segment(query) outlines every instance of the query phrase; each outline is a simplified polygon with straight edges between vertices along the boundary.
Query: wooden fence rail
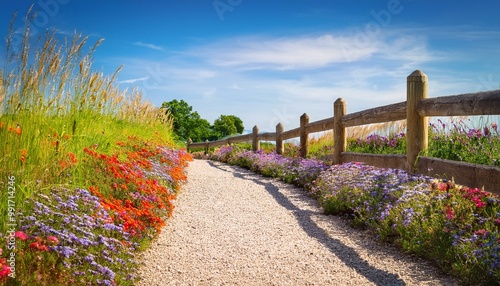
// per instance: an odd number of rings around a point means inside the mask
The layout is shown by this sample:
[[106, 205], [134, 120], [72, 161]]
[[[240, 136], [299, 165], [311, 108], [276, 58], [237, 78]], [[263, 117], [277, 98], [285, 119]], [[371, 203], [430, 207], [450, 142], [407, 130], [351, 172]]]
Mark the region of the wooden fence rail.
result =
[[[410, 172], [423, 174], [435, 177], [453, 178], [456, 183], [462, 184], [472, 187], [483, 187], [488, 191], [500, 193], [500, 167], [480, 165], [419, 156], [428, 146], [428, 117], [445, 116], [500, 115], [500, 90], [464, 94], [432, 98], [428, 98], [427, 76], [421, 70], [416, 70], [407, 77], [407, 99], [403, 102], [374, 108], [354, 113], [347, 114], [346, 102], [340, 98], [336, 100], [333, 107], [334, 113], [332, 117], [309, 123], [309, 116], [304, 113], [300, 118], [300, 127], [286, 131], [280, 122], [276, 127], [276, 132], [260, 133], [258, 127], [254, 126], [252, 134], [240, 135], [217, 141], [207, 142], [188, 143], [188, 149], [199, 148], [210, 148], [230, 144], [251, 141], [253, 150], [259, 150], [261, 140], [276, 142], [276, 153], [282, 154], [284, 140], [300, 137], [300, 148], [302, 157], [307, 157], [309, 146], [308, 134], [317, 132], [333, 130], [334, 136], [334, 152], [332, 156], [334, 164], [353, 161], [358, 161], [379, 167], [404, 169]], [[368, 124], [389, 122], [405, 119], [407, 123], [407, 146], [406, 155], [390, 155], [366, 154], [346, 152], [346, 128]]]

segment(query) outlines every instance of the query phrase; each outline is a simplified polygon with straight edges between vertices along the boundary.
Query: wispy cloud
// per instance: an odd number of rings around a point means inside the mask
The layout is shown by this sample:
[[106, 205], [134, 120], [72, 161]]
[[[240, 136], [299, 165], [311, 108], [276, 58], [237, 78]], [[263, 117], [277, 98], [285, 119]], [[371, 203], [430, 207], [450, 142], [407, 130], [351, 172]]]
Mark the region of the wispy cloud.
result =
[[149, 77], [140, 77], [142, 78], [126, 79], [128, 80], [119, 81], [120, 84], [124, 83], [131, 84], [142, 81], [144, 81], [149, 79]]
[[412, 64], [429, 61], [435, 58], [433, 54], [429, 52], [424, 38], [399, 34], [381, 33], [376, 37], [366, 37], [354, 31], [339, 33], [324, 33], [320, 35], [300, 35], [293, 37], [276, 38], [260, 36], [233, 38], [218, 42], [202, 47], [193, 49], [190, 54], [198, 57], [215, 66], [227, 68], [236, 68], [240, 70], [299, 70], [329, 68], [348, 63], [366, 62], [381, 60], [402, 61], [411, 61]]
[[205, 47], [194, 53], [199, 53], [213, 64], [218, 66], [233, 67], [243, 67], [249, 69], [277, 69], [282, 70], [318, 68], [337, 63], [350, 62], [370, 57], [377, 49], [378, 44], [376, 40], [368, 45], [360, 46], [353, 45], [354, 39], [343, 36], [335, 36], [331, 34], [325, 34], [318, 36], [303, 36], [283, 38], [272, 38], [252, 37], [232, 39], [217, 43], [211, 46]]
[[146, 43], [144, 43], [140, 41], [136, 42], [135, 41], [134, 45], [144, 47], [155, 50], [161, 51], [165, 51], [166, 50], [162, 47], [157, 45]]
[[[317, 34], [303, 34], [285, 37], [275, 37], [267, 35], [243, 36], [223, 39], [177, 51], [162, 58], [132, 58], [126, 59], [124, 72], [129, 79], [119, 83], [136, 83], [157, 105], [173, 96], [187, 100], [202, 117], [212, 121], [221, 114], [231, 113], [237, 115], [249, 126], [257, 125], [266, 131], [273, 131], [278, 121], [290, 128], [298, 127], [299, 115], [307, 111], [313, 121], [332, 116], [332, 104], [339, 96], [347, 100], [349, 113], [369, 108], [404, 101], [406, 94], [406, 77], [416, 69], [421, 69], [430, 77], [429, 96], [442, 96], [473, 89], [482, 82], [467, 72], [462, 75], [447, 66], [452, 60], [454, 65], [465, 58], [455, 56], [462, 51], [458, 48], [442, 50], [433, 40], [440, 39], [439, 33], [422, 33], [417, 29], [395, 28], [381, 31], [376, 37], [363, 38], [357, 30], [330, 31]], [[485, 73], [488, 82], [494, 82], [497, 77]], [[472, 32], [467, 38], [482, 36], [481, 32]], [[152, 81], [157, 77], [163, 80], [155, 81], [154, 91], [148, 81]], [[156, 67], [153, 74], [143, 67]]]

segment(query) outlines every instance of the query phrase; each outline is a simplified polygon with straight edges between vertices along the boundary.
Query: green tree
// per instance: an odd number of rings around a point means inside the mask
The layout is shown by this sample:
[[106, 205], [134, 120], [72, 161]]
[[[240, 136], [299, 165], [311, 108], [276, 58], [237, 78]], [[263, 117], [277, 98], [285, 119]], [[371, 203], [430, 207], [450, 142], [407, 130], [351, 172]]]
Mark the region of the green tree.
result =
[[230, 135], [237, 134], [241, 134], [244, 129], [243, 123], [241, 119], [233, 115], [222, 115], [214, 121], [213, 130], [213, 136], [219, 139]]
[[173, 117], [173, 130], [180, 140], [186, 140], [190, 137], [195, 142], [203, 141], [211, 137], [211, 128], [210, 123], [206, 120], [201, 118], [199, 114], [184, 100], [174, 100], [162, 103], [162, 107]]

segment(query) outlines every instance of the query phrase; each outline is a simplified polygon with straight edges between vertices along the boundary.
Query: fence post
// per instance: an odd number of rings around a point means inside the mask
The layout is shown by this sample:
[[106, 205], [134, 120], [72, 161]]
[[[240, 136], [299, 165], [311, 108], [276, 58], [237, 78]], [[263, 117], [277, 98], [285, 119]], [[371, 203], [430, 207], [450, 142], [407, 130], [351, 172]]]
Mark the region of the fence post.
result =
[[280, 123], [276, 125], [276, 153], [278, 154], [282, 154], [284, 149], [284, 146], [282, 138], [282, 134], [284, 131], [284, 127], [282, 123]]
[[333, 164], [341, 164], [342, 162], [341, 156], [343, 151], [345, 153], [347, 144], [345, 128], [341, 121], [343, 116], [345, 115], [347, 110], [346, 105], [345, 99], [339, 98], [334, 102], [334, 145]]
[[205, 144], [205, 150], [204, 154], [207, 155], [209, 150], [209, 141], [210, 140], [206, 139]]
[[414, 172], [414, 167], [419, 153], [428, 148], [428, 118], [419, 115], [417, 111], [418, 104], [421, 99], [428, 97], [428, 82], [427, 77], [421, 70], [416, 70], [407, 77], [407, 152], [406, 169], [410, 172]]
[[307, 156], [309, 147], [308, 137], [308, 133], [306, 132], [305, 127], [309, 122], [309, 117], [305, 112], [300, 118], [300, 141], [301, 157], [305, 158]]
[[259, 150], [260, 148], [260, 142], [258, 138], [259, 129], [257, 125], [256, 124], [253, 128], [252, 146], [252, 150], [255, 151]]
[[188, 154], [190, 151], [190, 146], [193, 142], [191, 138], [188, 138], [187, 143], [187, 149], [186, 147]]

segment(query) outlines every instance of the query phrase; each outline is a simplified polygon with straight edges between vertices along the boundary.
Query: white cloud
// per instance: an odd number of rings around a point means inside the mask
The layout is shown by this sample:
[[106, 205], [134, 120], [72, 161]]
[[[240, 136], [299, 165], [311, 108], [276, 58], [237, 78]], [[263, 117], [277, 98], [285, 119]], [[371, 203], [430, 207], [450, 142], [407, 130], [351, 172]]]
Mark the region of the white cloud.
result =
[[386, 60], [401, 62], [401, 66], [413, 66], [440, 58], [428, 50], [426, 38], [419, 36], [408, 36], [401, 32], [389, 31], [385, 33], [380, 33], [375, 37], [364, 37], [354, 30], [340, 34], [326, 33], [319, 35], [301, 35], [293, 37], [286, 37], [278, 38], [258, 36], [227, 39], [202, 47], [195, 48], [183, 55], [190, 57], [198, 57], [207, 64], [221, 68], [229, 68], [241, 71], [252, 70], [286, 71], [319, 69], [326, 68], [336, 68], [341, 65], [345, 66], [354, 63], [363, 63], [368, 65], [372, 62], [378, 64]]
[[164, 48], [160, 46], [152, 44], [146, 43], [144, 43], [140, 41], [136, 42], [135, 41], [134, 45], [144, 47], [151, 49], [160, 51], [164, 51]]
[[124, 80], [117, 82], [121, 84], [121, 83], [125, 83], [132, 84], [137, 82], [144, 81], [149, 79], [149, 77], [140, 77], [142, 78], [137, 78]]
[[282, 38], [274, 38], [250, 37], [227, 40], [194, 51], [194, 53], [217, 66], [228, 67], [242, 67], [246, 69], [276, 69], [283, 70], [319, 68], [337, 63], [342, 63], [362, 60], [370, 57], [377, 51], [380, 44], [377, 39], [363, 46], [357, 45], [355, 37], [341, 36], [337, 36], [330, 34], [325, 34], [320, 36], [305, 36]]
[[[168, 54], [164, 58], [144, 59], [138, 58], [121, 60], [125, 65], [123, 72], [129, 80], [120, 82], [135, 83], [147, 89], [146, 83], [154, 79], [144, 67], [153, 66], [161, 73], [161, 81], [154, 81], [156, 88], [147, 90], [148, 97], [157, 105], [164, 101], [174, 99], [184, 99], [203, 117], [211, 122], [221, 114], [233, 114], [243, 119], [246, 128], [257, 124], [264, 131], [273, 131], [278, 122], [284, 123], [287, 129], [298, 127], [300, 114], [307, 112], [313, 122], [333, 115], [333, 102], [341, 97], [347, 101], [349, 113], [406, 100], [406, 77], [416, 69], [422, 69], [429, 77], [429, 96], [442, 96], [470, 90], [482, 83], [477, 74], [472, 76], [468, 70], [460, 74], [447, 64], [452, 60], [457, 61], [456, 53], [460, 49], [442, 51], [432, 47], [434, 35], [401, 29], [381, 30], [378, 35], [361, 41], [355, 31], [339, 33], [323, 33], [319, 35], [304, 35], [276, 38], [268, 36], [239, 37], [217, 41]], [[496, 74], [485, 73], [485, 78], [488, 83], [496, 81]]]

